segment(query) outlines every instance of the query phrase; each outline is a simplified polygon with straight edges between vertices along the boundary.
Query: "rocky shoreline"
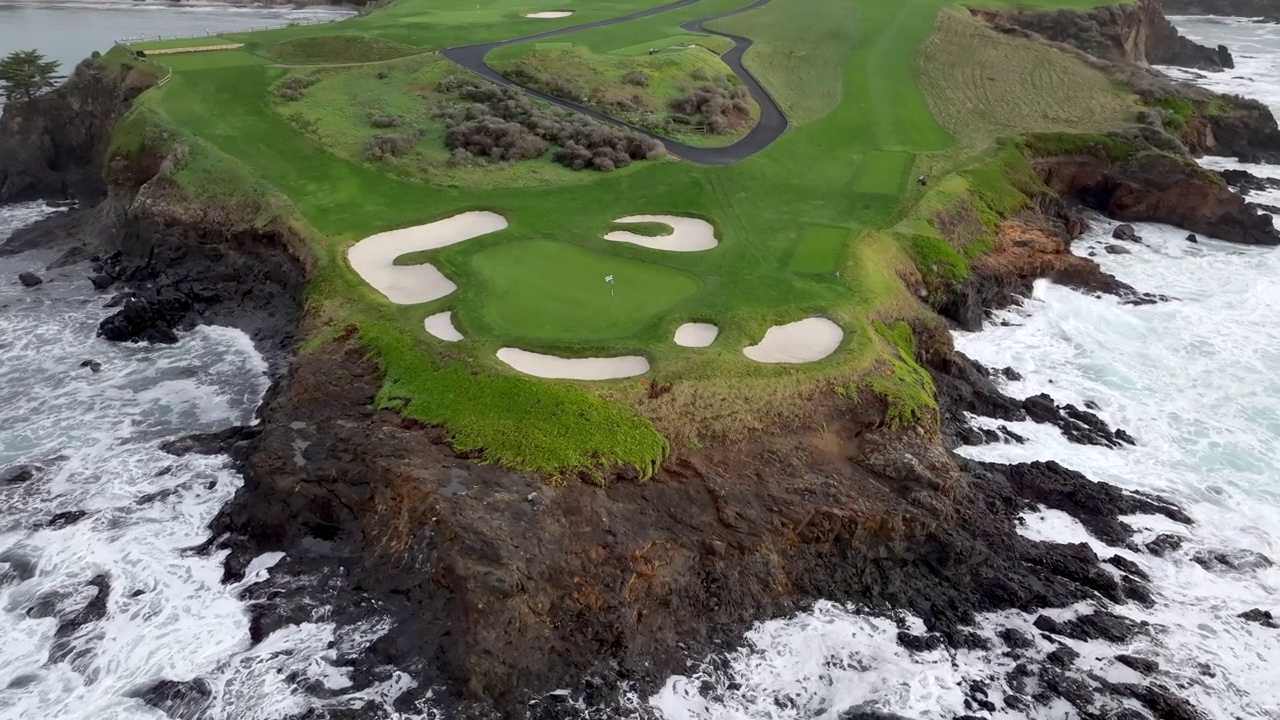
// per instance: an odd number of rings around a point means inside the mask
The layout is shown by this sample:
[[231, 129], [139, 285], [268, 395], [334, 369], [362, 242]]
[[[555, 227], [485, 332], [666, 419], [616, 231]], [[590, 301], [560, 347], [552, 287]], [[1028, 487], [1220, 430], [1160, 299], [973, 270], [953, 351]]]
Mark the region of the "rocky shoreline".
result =
[[[1086, 717], [1198, 718], [1204, 715], [1157, 679], [1117, 684], [1089, 674], [1057, 638], [1126, 640], [1152, 630], [1105, 609], [1109, 604], [1153, 603], [1148, 577], [1124, 557], [1100, 558], [1086, 545], [1033, 541], [1018, 533], [1021, 514], [1043, 507], [1066, 512], [1106, 543], [1159, 555], [1177, 541], [1139, 548], [1122, 516], [1145, 512], [1188, 526], [1193, 520], [1173, 504], [1093, 481], [1055, 463], [979, 464], [950, 452], [961, 444], [1020, 441], [1015, 433], [976, 430], [966, 414], [1054, 424], [1071, 440], [1121, 451], [1135, 439], [1090, 411], [1042, 396], [1011, 398], [1001, 391], [1000, 376], [956, 352], [942, 324], [916, 327], [918, 360], [935, 378], [941, 418], [938, 430], [889, 431], [878, 400], [823, 403], [804, 424], [732, 446], [699, 449], [672, 458], [645, 484], [620, 476], [605, 486], [551, 485], [537, 476], [482, 464], [451, 449], [442, 432], [376, 408], [381, 374], [351, 332], [314, 352], [296, 354], [298, 342], [309, 335], [302, 299], [311, 261], [300, 240], [285, 228], [256, 228], [224, 209], [183, 206], [159, 192], [159, 158], [109, 168], [110, 186], [99, 185], [111, 125], [138, 90], [136, 76], [106, 74], [89, 65], [62, 89], [0, 122], [0, 200], [74, 197], [85, 207], [20, 231], [0, 251], [64, 247], [61, 264], [88, 263], [90, 280], [121, 309], [101, 327], [108, 339], [163, 342], [202, 321], [246, 330], [272, 364], [276, 382], [259, 411], [261, 423], [171, 444], [169, 452], [229, 452], [245, 484], [213, 523], [205, 551], [228, 549], [224, 580], [236, 580], [261, 552], [286, 551], [269, 580], [247, 589], [255, 643], [286, 624], [325, 618], [343, 625], [386, 616], [393, 628], [365, 651], [337, 659], [352, 668], [355, 691], [402, 671], [419, 683], [398, 700], [402, 710], [425, 698], [454, 718], [578, 718], [578, 706], [617, 707], [621, 686], [645, 694], [715, 651], [732, 648], [754, 622], [799, 611], [820, 598], [880, 613], [908, 612], [924, 620], [926, 633], [898, 636], [907, 649], [993, 647], [971, 628], [979, 613], [1010, 609], [1031, 613], [1093, 600], [1102, 608], [1068, 621], [1038, 617], [1039, 642], [1013, 627], [999, 631], [1004, 651], [1017, 661], [1006, 706], [1023, 712], [1061, 698]], [[1167, 222], [1246, 244], [1280, 244], [1270, 218], [1190, 161], [1189, 151], [1280, 152], [1274, 118], [1245, 103], [1210, 128], [1214, 143], [1190, 147], [1150, 126], [1114, 138], [1147, 151], [1125, 159], [1090, 150], [1038, 157], [1034, 168], [1056, 194], [1003, 225], [993, 252], [976, 264], [966, 284], [932, 300], [940, 315], [964, 329], [979, 329], [987, 312], [1017, 301], [1039, 277], [1140, 302], [1162, 300], [1117, 281], [1070, 247], [1087, 226], [1080, 205], [1123, 220]], [[142, 696], [174, 717], [199, 717], [211, 695], [197, 682], [160, 682]], [[308, 718], [376, 718], [371, 707], [308, 712]], [[1151, 659], [1124, 655], [1116, 659], [1145, 677], [1159, 671]], [[977, 684], [967, 693], [974, 712], [996, 710]], [[1086, 22], [1127, 24], [1131, 19], [1088, 16]], [[847, 718], [888, 717], [851, 711]]]

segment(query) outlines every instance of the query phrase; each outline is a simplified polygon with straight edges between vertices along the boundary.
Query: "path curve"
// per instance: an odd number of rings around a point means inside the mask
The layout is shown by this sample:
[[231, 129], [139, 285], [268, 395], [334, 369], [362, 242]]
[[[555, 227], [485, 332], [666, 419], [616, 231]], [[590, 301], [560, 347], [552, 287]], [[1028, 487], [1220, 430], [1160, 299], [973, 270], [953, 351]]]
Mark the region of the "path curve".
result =
[[720, 57], [740, 78], [760, 108], [760, 116], [756, 125], [742, 138], [730, 145], [721, 147], [698, 147], [679, 142], [583, 105], [553, 96], [517, 82], [499, 73], [484, 62], [485, 56], [493, 50], [510, 45], [636, 20], [692, 5], [701, 0], [678, 0], [669, 4], [619, 17], [555, 29], [513, 39], [446, 49], [441, 51], [442, 56], [487, 79], [504, 86], [519, 88], [531, 96], [557, 106], [584, 114], [599, 121], [621, 126], [660, 141], [671, 155], [702, 165], [727, 165], [747, 158], [766, 148], [781, 136], [789, 126], [785, 114], [761, 84], [742, 64], [742, 57], [753, 41], [748, 38], [707, 29], [704, 23], [756, 9], [772, 0], [758, 0], [742, 8], [685, 23], [680, 26], [684, 30], [724, 37], [733, 41], [735, 45]]

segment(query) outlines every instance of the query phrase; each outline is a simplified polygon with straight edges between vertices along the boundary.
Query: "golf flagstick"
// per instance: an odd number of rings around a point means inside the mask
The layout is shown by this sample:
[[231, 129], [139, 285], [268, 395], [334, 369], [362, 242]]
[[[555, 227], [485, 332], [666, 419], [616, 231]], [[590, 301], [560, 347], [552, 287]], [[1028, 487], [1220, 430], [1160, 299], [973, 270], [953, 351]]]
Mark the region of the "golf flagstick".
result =
[[611, 297], [615, 296], [614, 295], [614, 275], [611, 274], [606, 276], [605, 281], [609, 284], [611, 292]]

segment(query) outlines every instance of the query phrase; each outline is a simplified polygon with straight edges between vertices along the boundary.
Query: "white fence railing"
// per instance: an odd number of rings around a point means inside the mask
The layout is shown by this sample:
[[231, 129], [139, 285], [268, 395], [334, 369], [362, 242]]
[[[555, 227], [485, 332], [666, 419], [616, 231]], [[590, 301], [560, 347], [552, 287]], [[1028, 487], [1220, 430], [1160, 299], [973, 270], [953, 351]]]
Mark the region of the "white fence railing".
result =
[[344, 14], [336, 17], [292, 22], [246, 28], [239, 28], [220, 31], [208, 30], [203, 34], [180, 35], [169, 36], [165, 35], [142, 35], [116, 39], [115, 44], [124, 45], [193, 39], [208, 37], [214, 37], [226, 34], [239, 34], [301, 26], [320, 25], [338, 21], [352, 17]]

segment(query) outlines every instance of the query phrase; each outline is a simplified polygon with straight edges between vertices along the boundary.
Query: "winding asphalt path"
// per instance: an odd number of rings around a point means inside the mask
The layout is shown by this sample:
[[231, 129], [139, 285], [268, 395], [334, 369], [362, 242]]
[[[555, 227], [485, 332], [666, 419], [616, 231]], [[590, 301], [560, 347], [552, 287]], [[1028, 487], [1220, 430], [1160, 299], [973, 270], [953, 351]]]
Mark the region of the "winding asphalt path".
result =
[[720, 57], [740, 78], [760, 108], [760, 116], [755, 126], [743, 137], [731, 145], [720, 147], [698, 147], [684, 144], [580, 104], [553, 96], [517, 82], [499, 73], [484, 62], [485, 56], [493, 50], [514, 44], [554, 37], [579, 31], [622, 23], [663, 13], [693, 4], [700, 0], [678, 0], [673, 3], [615, 18], [566, 27], [508, 40], [451, 48], [441, 51], [443, 56], [467, 69], [500, 85], [519, 88], [531, 96], [560, 107], [581, 113], [600, 121], [622, 126], [662, 142], [670, 154], [688, 161], [705, 165], [727, 165], [747, 158], [761, 151], [780, 137], [787, 128], [788, 122], [782, 110], [759, 82], [742, 64], [742, 57], [753, 41], [749, 38], [705, 29], [704, 23], [756, 9], [772, 0], [758, 0], [742, 8], [686, 23], [679, 27], [690, 32], [712, 34], [731, 39], [735, 45]]

